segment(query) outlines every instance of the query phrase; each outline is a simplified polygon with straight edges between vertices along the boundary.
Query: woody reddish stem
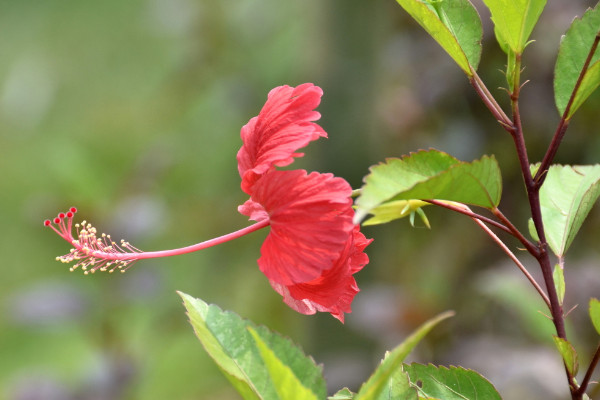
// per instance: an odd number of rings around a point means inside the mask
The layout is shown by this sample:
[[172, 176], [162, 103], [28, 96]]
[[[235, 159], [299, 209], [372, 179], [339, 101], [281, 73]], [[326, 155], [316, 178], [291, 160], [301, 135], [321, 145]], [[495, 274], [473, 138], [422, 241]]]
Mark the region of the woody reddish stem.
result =
[[[542, 272], [546, 289], [549, 307], [558, 337], [567, 340], [562, 306], [559, 300], [554, 281], [542, 217], [539, 193], [541, 181], [537, 175], [535, 180], [531, 174], [529, 161], [521, 121], [518, 101], [520, 93], [519, 79], [520, 81], [520, 59], [518, 59], [515, 76], [510, 93], [512, 109], [512, 120], [508, 118], [476, 73], [469, 79], [472, 85], [488, 109], [506, 131], [510, 133], [514, 142], [529, 203], [533, 222], [539, 238], [538, 249], [527, 248], [528, 250], [537, 260]], [[565, 368], [572, 399], [581, 399], [580, 389], [571, 373]], [[560, 141], [558, 137], [553, 146], [557, 148]], [[549, 162], [553, 155], [548, 154], [545, 161]], [[567, 123], [562, 129], [566, 129]], [[538, 170], [538, 174], [544, 173]]]
[[[566, 340], [562, 306], [559, 301], [552, 274], [552, 270], [548, 252], [548, 247], [543, 225], [539, 197], [539, 189], [530, 173], [528, 156], [522, 128], [518, 101], [520, 93], [519, 77], [515, 75], [515, 82], [510, 93], [513, 119], [508, 118], [477, 74], [475, 72], [470, 80], [472, 85], [487, 107], [504, 129], [508, 131], [513, 139], [526, 189], [533, 220], [540, 242], [538, 251], [528, 247], [529, 252], [537, 259], [542, 271], [550, 304], [550, 309], [558, 336]], [[520, 63], [515, 70], [520, 71]]]
[[[531, 212], [532, 218], [539, 240], [539, 252], [531, 253], [537, 260], [543, 276], [550, 305], [550, 310], [552, 318], [558, 337], [567, 340], [562, 304], [559, 299], [554, 280], [552, 266], [550, 260], [547, 241], [542, 216], [539, 192], [540, 188], [535, 182], [530, 172], [528, 156], [522, 127], [518, 100], [520, 92], [520, 88], [516, 83], [511, 94], [511, 99], [513, 118], [513, 124], [510, 132], [514, 141], [525, 185]], [[576, 393], [579, 388], [572, 374], [565, 365], [565, 369], [571, 393], [573, 399], [577, 399]]]

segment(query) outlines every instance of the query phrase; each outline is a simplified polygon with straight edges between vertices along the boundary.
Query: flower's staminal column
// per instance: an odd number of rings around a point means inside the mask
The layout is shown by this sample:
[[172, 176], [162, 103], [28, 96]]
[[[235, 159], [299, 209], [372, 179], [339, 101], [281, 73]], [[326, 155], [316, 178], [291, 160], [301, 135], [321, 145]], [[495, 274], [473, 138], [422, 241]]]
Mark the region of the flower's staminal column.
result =
[[[98, 237], [96, 228], [84, 221], [80, 224], [73, 224], [73, 218], [78, 209], [73, 207], [65, 213], [59, 213], [57, 217], [52, 220], [45, 220], [44, 225], [51, 228], [61, 237], [73, 246], [68, 254], [57, 257], [58, 261], [65, 263], [76, 262], [69, 270], [73, 271], [80, 267], [86, 274], [98, 271], [106, 271], [111, 273], [118, 270], [124, 272], [133, 265], [136, 260], [165, 257], [184, 254], [201, 250], [235, 239], [268, 226], [270, 221], [267, 219], [228, 234], [189, 246], [175, 249], [149, 252], [142, 251], [123, 240], [118, 244], [112, 240], [110, 235], [102, 234]], [[72, 233], [74, 225], [77, 233], [75, 238]]]
[[[98, 238], [96, 228], [86, 221], [73, 225], [73, 219], [77, 210], [74, 206], [65, 213], [59, 213], [53, 221], [45, 220], [44, 225], [51, 228], [60, 236], [73, 246], [68, 254], [55, 258], [63, 263], [69, 263], [76, 261], [69, 270], [73, 271], [80, 267], [86, 274], [98, 271], [107, 271], [111, 273], [117, 270], [124, 272], [138, 259], [136, 255], [143, 252], [122, 239], [120, 245], [113, 241], [110, 235], [102, 234]], [[72, 231], [74, 225], [77, 233], [77, 239], [73, 238]]]

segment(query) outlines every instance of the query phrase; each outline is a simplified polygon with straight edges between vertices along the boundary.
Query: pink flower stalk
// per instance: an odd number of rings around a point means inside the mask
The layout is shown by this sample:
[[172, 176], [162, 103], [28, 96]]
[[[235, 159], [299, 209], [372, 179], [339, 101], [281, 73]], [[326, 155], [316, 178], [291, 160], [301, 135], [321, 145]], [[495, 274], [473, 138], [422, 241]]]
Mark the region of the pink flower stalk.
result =
[[[370, 243], [354, 224], [350, 185], [345, 180], [326, 174], [296, 170], [278, 171], [275, 167], [287, 166], [303, 154], [296, 151], [312, 141], [328, 135], [315, 122], [321, 115], [314, 110], [320, 102], [323, 90], [309, 83], [295, 87], [283, 86], [273, 89], [258, 116], [251, 119], [241, 130], [243, 145], [237, 155], [239, 172], [242, 179], [241, 188], [251, 197], [237, 210], [258, 223], [232, 233], [187, 247], [167, 251], [143, 252], [122, 240], [119, 246], [107, 235], [97, 235], [96, 229], [86, 222], [73, 225], [73, 218], [77, 210], [73, 208], [44, 223], [73, 246], [69, 253], [56, 259], [65, 263], [75, 262], [70, 271], [79, 267], [86, 272], [126, 270], [137, 260], [183, 254], [207, 248], [269, 226], [270, 231], [262, 246], [258, 266], [289, 307], [303, 314], [313, 314], [318, 311], [330, 313], [344, 323], [344, 313], [351, 312], [351, 302], [359, 290], [353, 275], [364, 267], [369, 261], [364, 249]], [[73, 226], [76, 230], [76, 238], [72, 234]]]

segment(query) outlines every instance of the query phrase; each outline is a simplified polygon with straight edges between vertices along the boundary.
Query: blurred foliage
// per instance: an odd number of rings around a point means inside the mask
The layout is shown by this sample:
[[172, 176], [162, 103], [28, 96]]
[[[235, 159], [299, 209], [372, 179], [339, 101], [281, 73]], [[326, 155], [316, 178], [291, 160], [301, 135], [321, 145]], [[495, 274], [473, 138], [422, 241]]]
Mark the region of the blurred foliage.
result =
[[[406, 333], [440, 311], [454, 308], [459, 314], [450, 327], [434, 332], [421, 357], [426, 361], [457, 364], [483, 372], [509, 399], [514, 390], [542, 390], [521, 377], [545, 373], [544, 399], [563, 394], [552, 392], [552, 365], [562, 374], [558, 358], [524, 371], [527, 360], [516, 361], [520, 375], [502, 377], [489, 365], [482, 369], [470, 355], [487, 340], [510, 345], [478, 359], [510, 362], [500, 357], [513, 353], [541, 359], [520, 349], [553, 354], [552, 343], [540, 342], [530, 327], [546, 317], [537, 314], [526, 319], [509, 292], [532, 292], [526, 285], [503, 286], [499, 295], [493, 284], [515, 274], [513, 265], [498, 262], [502, 255], [467, 219], [435, 208], [427, 213], [433, 229], [411, 229], [405, 221], [364, 230], [377, 240], [368, 248], [372, 263], [356, 277], [361, 288], [345, 327], [327, 315], [301, 316], [287, 308], [255, 265], [264, 231], [200, 253], [170, 259], [140, 262], [124, 275], [82, 276], [53, 260], [69, 246], [42, 226], [42, 221], [73, 205], [100, 230], [147, 250], [180, 247], [238, 229], [247, 223], [235, 208], [246, 199], [240, 189], [235, 155], [240, 145], [239, 128], [258, 112], [272, 86], [312, 82], [324, 88], [321, 123], [331, 138], [314, 143], [294, 167], [333, 172], [359, 187], [369, 165], [422, 148], [436, 147], [466, 161], [494, 152], [502, 169], [506, 190], [500, 207], [526, 232], [527, 213], [520, 205], [524, 199], [511, 141], [476, 98], [459, 68], [392, 0], [218, 1], [167, 0], [97, 1], [84, 0], [0, 1], [0, 211], [2, 270], [0, 282], [0, 397], [10, 399], [236, 399], [236, 395], [197, 343], [175, 290], [180, 290], [237, 313], [292, 338], [324, 365], [331, 392], [345, 385], [356, 390], [386, 350], [400, 342]], [[524, 79], [533, 79], [522, 91], [524, 120], [532, 161], [540, 158], [558, 119], [553, 103], [551, 78], [559, 40], [572, 19], [595, 1], [550, 1], [524, 57]], [[598, 95], [594, 95], [575, 117], [557, 161], [564, 163], [596, 163], [600, 148], [597, 124]], [[584, 255], [581, 267], [567, 265], [567, 307], [582, 301], [578, 297], [598, 291], [598, 279], [594, 236], [599, 220], [593, 214], [571, 253]], [[480, 74], [492, 89], [503, 85], [504, 56], [494, 42], [488, 14], [477, 0], [485, 33]], [[590, 335], [583, 309], [571, 315], [584, 350]], [[502, 90], [493, 92], [506, 104]]]

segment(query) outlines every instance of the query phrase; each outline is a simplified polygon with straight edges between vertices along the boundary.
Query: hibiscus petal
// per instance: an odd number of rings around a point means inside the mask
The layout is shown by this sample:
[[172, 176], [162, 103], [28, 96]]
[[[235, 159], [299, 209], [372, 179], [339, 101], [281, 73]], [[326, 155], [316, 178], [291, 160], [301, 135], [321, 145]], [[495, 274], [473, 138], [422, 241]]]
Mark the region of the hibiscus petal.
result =
[[[322, 174], [315, 172], [308, 174], [303, 170], [282, 171], [272, 170], [264, 175], [254, 186], [251, 201], [260, 204], [269, 215], [271, 229], [261, 248], [261, 256], [258, 261], [261, 270], [270, 280], [287, 286], [297, 283], [308, 282], [321, 276], [323, 271], [331, 268], [344, 250], [353, 230], [352, 213], [351, 187], [344, 179], [335, 177], [331, 174]], [[240, 212], [250, 216], [256, 207], [240, 207]]]
[[268, 214], [262, 205], [250, 199], [242, 205], [238, 206], [238, 211], [242, 214], [248, 216], [250, 220], [259, 222], [269, 218]]
[[323, 275], [313, 281], [287, 286], [270, 281], [273, 288], [282, 295], [285, 303], [295, 310], [303, 314], [313, 314], [317, 311], [328, 312], [344, 323], [344, 313], [351, 313], [351, 303], [354, 297], [359, 291], [356, 281], [352, 275], [364, 267], [368, 262], [368, 256], [362, 251], [373, 239], [367, 240], [357, 225], [344, 250], [332, 268], [324, 271]]
[[252, 195], [252, 187], [258, 178], [275, 166], [287, 166], [293, 162], [294, 157], [300, 157], [304, 154], [295, 152], [320, 137], [327, 137], [326, 132], [317, 124], [313, 122], [320, 118], [320, 113], [313, 110], [319, 105], [323, 91], [309, 82], [296, 87], [282, 86], [273, 89], [269, 92], [267, 101], [257, 117], [252, 118], [241, 130], [243, 145], [238, 152], [237, 156], [239, 173], [242, 178], [241, 190]]

